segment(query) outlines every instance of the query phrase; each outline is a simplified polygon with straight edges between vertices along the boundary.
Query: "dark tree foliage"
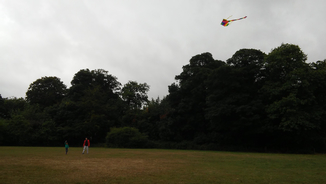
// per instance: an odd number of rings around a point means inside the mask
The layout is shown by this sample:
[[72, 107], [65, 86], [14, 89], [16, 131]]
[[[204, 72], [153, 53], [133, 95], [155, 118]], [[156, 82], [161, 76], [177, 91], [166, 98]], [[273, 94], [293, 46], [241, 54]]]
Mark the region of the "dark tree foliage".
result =
[[73, 100], [77, 101], [80, 100], [84, 100], [81, 98], [83, 98], [89, 94], [86, 93], [92, 93], [92, 90], [100, 90], [101, 92], [105, 92], [107, 97], [112, 98], [118, 98], [117, 90], [118, 91], [119, 91], [121, 87], [121, 83], [118, 82], [116, 77], [107, 73], [109, 72], [102, 69], [94, 70], [90, 71], [89, 69], [83, 69], [76, 73], [72, 81], [71, 82], [71, 86], [68, 92], [69, 97]]
[[10, 118], [11, 114], [14, 114], [24, 110], [25, 108], [28, 104], [28, 103], [25, 99], [21, 98], [17, 98], [16, 97], [12, 98], [5, 98], [4, 101], [4, 106], [6, 110], [6, 111], [9, 115]]
[[8, 111], [5, 106], [5, 101], [2, 97], [0, 93], [0, 119], [4, 118], [8, 118], [9, 114], [8, 116]]
[[0, 93], [0, 145], [1, 145], [5, 144], [3, 143], [4, 135], [6, 132], [6, 127], [3, 120], [8, 118], [9, 116], [8, 111], [5, 107], [4, 103], [4, 99], [2, 97]]
[[262, 134], [261, 129], [262, 125], [261, 121], [264, 116], [262, 103], [259, 97], [258, 91], [261, 86], [260, 77], [259, 75], [263, 67], [265, 54], [258, 50], [250, 49], [241, 49], [234, 54], [231, 58], [227, 60], [227, 65], [225, 65], [215, 69], [207, 80], [208, 88], [207, 107], [205, 113], [207, 118], [210, 122], [210, 130], [213, 130], [211, 142], [226, 145], [233, 145], [252, 146], [256, 144], [260, 144], [258, 137]]
[[130, 108], [131, 109], [139, 109], [148, 102], [148, 98], [147, 93], [149, 90], [149, 85], [145, 83], [141, 84], [142, 83], [139, 84], [135, 81], [130, 81], [122, 87], [121, 94], [122, 98], [127, 104]]
[[160, 141], [158, 140], [164, 141], [168, 141], [173, 140], [173, 135], [171, 132], [168, 121], [166, 121], [168, 116], [171, 109], [170, 105], [166, 97], [161, 100], [158, 98], [149, 102], [148, 106], [146, 110], [146, 118], [149, 122], [151, 124], [152, 128], [147, 131], [150, 139], [153, 140]]
[[81, 146], [86, 136], [91, 140], [92, 144], [105, 143], [112, 147], [127, 147], [138, 148], [145, 147], [193, 149], [294, 152], [306, 153], [326, 151], [326, 60], [306, 64], [307, 57], [301, 50], [299, 46], [291, 44], [283, 44], [267, 54], [255, 49], [241, 49], [225, 62], [214, 59], [210, 53], [202, 53], [191, 58], [188, 64], [182, 67], [182, 72], [175, 76], [175, 82], [168, 86], [169, 94], [161, 100], [159, 99], [149, 101], [147, 94], [149, 87], [146, 83], [139, 83], [131, 81], [121, 87], [116, 77], [102, 69], [94, 70], [84, 69], [77, 72], [71, 82], [71, 86], [68, 90], [58, 77], [44, 77], [33, 82], [26, 93], [26, 100], [14, 98], [9, 99], [0, 97], [0, 145], [49, 146], [62, 146], [64, 140], [68, 140], [71, 146]]
[[38, 79], [31, 84], [30, 85], [26, 93], [26, 100], [31, 104], [37, 104], [43, 107], [47, 107], [61, 102], [61, 101], [64, 97], [66, 93], [66, 87], [60, 79], [56, 77], [43, 77], [40, 79]]
[[93, 142], [104, 142], [106, 134], [111, 126], [119, 126], [121, 123], [121, 118], [124, 112], [124, 104], [119, 96], [119, 92], [121, 84], [116, 80], [118, 79], [106, 71], [101, 69], [91, 71], [88, 69], [81, 70], [76, 74], [71, 82], [72, 86], [69, 88], [67, 98], [65, 98], [59, 106], [53, 109], [52, 113], [58, 124], [58, 131], [64, 139], [70, 139], [70, 144], [78, 144], [78, 140], [87, 137]]
[[307, 57], [298, 46], [289, 44], [282, 44], [280, 47], [273, 49], [271, 53], [267, 55], [265, 60], [264, 83], [262, 87], [261, 92], [265, 106], [265, 110], [268, 117], [265, 121], [265, 125], [269, 132], [269, 136], [274, 138], [279, 141], [273, 141], [272, 146], [282, 147], [283, 150], [292, 149], [307, 148], [313, 145], [312, 136], [319, 127], [317, 121], [315, 121], [316, 105], [316, 101], [311, 83], [311, 78], [312, 68], [305, 62]]
[[108, 133], [106, 137], [106, 143], [108, 147], [119, 148], [143, 148], [147, 147], [148, 141], [147, 136], [141, 133], [137, 128], [129, 127], [125, 127], [117, 128], [113, 127]]
[[202, 53], [204, 54], [197, 55], [191, 58], [190, 64], [184, 66], [181, 74], [176, 76], [175, 79], [178, 80], [179, 84], [172, 84], [169, 88], [169, 93], [167, 99], [171, 104], [173, 111], [170, 112], [169, 119], [171, 130], [175, 135], [175, 140], [178, 141], [186, 140], [191, 141], [195, 140], [202, 141], [206, 141], [207, 137], [206, 136], [208, 125], [205, 115], [204, 111], [206, 107], [206, 103], [207, 91], [208, 87], [206, 81], [210, 74], [215, 68], [220, 66], [224, 64], [223, 62], [214, 60], [210, 53]]
[[316, 126], [318, 127], [317, 131], [312, 134], [310, 139], [316, 139], [314, 140], [321, 142], [315, 146], [316, 148], [321, 147], [317, 145], [322, 145], [322, 146], [325, 150], [326, 146], [326, 94], [326, 60], [322, 61], [318, 61], [315, 63], [311, 63], [311, 67], [312, 69], [310, 77], [310, 87], [313, 92], [314, 103], [313, 107], [309, 107], [311, 108], [311, 113], [312, 121], [314, 121]]
[[142, 110], [146, 105], [148, 105], [149, 100], [148, 99], [147, 93], [149, 89], [149, 86], [145, 83], [142, 84], [135, 81], [130, 81], [124, 85], [121, 90], [121, 95], [122, 99], [126, 105], [127, 108], [122, 118], [122, 125], [120, 126], [125, 126], [132, 127], [136, 128], [147, 134], [151, 134], [153, 126], [152, 125], [146, 117], [147, 115], [146, 111]]
[[13, 124], [11, 124], [13, 118], [23, 112], [25, 108], [28, 104], [24, 99], [20, 98], [6, 98], [2, 99], [2, 106], [3, 110], [2, 117], [0, 117], [0, 145], [13, 145], [17, 144], [13, 141], [16, 137], [13, 136], [15, 131], [19, 129], [24, 129], [20, 126], [15, 128], [11, 128]]
[[50, 117], [49, 115], [43, 112], [41, 108], [37, 105], [33, 105], [27, 104], [22, 110], [16, 111], [12, 111], [11, 118], [3, 121], [2, 122], [5, 127], [6, 131], [4, 135], [6, 135], [3, 141], [4, 145], [9, 145], [30, 146], [46, 146], [50, 145], [57, 140], [56, 130], [54, 121]]

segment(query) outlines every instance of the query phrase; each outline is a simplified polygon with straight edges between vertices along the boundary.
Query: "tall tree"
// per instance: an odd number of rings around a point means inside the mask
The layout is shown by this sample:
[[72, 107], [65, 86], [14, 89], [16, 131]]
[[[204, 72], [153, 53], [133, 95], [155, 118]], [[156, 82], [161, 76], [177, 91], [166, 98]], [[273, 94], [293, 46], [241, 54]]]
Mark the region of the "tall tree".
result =
[[301, 50], [299, 46], [291, 44], [282, 44], [281, 46], [274, 49], [267, 56], [265, 60], [266, 64], [264, 74], [264, 84], [261, 90], [268, 117], [266, 120], [266, 126], [268, 131], [269, 129], [272, 144], [276, 145], [280, 148], [285, 149], [306, 149], [311, 146], [311, 140], [310, 138], [318, 128], [318, 121], [313, 121], [315, 112], [314, 111], [316, 103], [314, 93], [314, 88], [311, 84], [311, 77], [312, 71], [310, 66], [306, 62], [307, 56]]
[[12, 98], [5, 98], [4, 101], [4, 107], [7, 114], [7, 118], [11, 118], [11, 116], [22, 111], [27, 107], [28, 103], [24, 98], [18, 98], [14, 97]]
[[118, 82], [116, 77], [107, 73], [109, 72], [102, 69], [99, 69], [90, 71], [89, 69], [83, 69], [76, 73], [71, 82], [71, 86], [68, 92], [69, 92], [69, 97], [75, 100], [81, 100], [82, 97], [85, 97], [87, 90], [91, 90], [97, 88], [99, 86], [101, 91], [105, 92], [107, 97], [115, 98], [117, 97], [117, 93], [120, 89], [121, 85], [122, 84]]
[[[59, 109], [59, 116], [56, 118], [62, 121], [59, 129], [62, 135], [67, 136], [71, 139], [79, 139], [87, 136], [92, 139], [93, 142], [104, 142], [106, 134], [111, 126], [119, 126], [124, 109], [122, 102], [119, 96], [120, 84], [115, 76], [108, 74], [108, 72], [102, 69], [93, 70], [83, 69], [76, 73], [71, 83], [72, 86], [68, 89], [68, 94], [66, 99]], [[71, 127], [75, 127], [72, 130]], [[70, 131], [70, 134], [66, 133]]]
[[258, 91], [261, 85], [259, 75], [264, 63], [265, 54], [259, 50], [251, 49], [241, 49], [234, 54], [231, 58], [227, 60], [227, 65], [222, 66], [214, 70], [207, 81], [208, 87], [207, 107], [206, 112], [206, 117], [210, 122], [210, 128], [212, 136], [211, 142], [227, 145], [232, 143], [232, 145], [239, 144], [245, 146], [253, 146], [252, 144], [259, 142], [257, 136], [259, 135], [263, 113], [262, 112], [263, 107], [258, 95]]
[[55, 104], [61, 102], [61, 101], [64, 97], [66, 94], [66, 87], [60, 79], [56, 77], [43, 77], [40, 79], [38, 79], [31, 84], [30, 85], [26, 93], [26, 97], [27, 101], [31, 104], [38, 104], [43, 107], [47, 107]]
[[8, 112], [6, 108], [5, 107], [4, 101], [5, 102], [0, 93], [0, 119], [3, 118], [7, 118], [8, 116]]
[[[326, 95], [325, 97], [326, 91], [326, 60], [322, 60], [324, 61], [319, 61], [312, 63], [310, 63], [311, 71], [310, 75], [309, 76], [309, 85], [310, 83], [309, 89], [313, 91], [313, 97], [314, 103], [312, 103], [313, 105], [309, 107], [310, 119], [310, 121], [315, 123], [316, 128], [318, 130], [306, 136], [310, 136], [310, 140], [314, 140], [314, 142], [318, 144], [313, 146], [316, 148], [319, 148], [315, 150], [319, 152], [324, 152], [326, 149]], [[308, 144], [312, 144], [311, 142]]]
[[267, 110], [269, 117], [273, 120], [273, 124], [277, 127], [284, 130], [294, 130], [302, 126], [310, 126], [306, 118], [306, 111], [302, 108], [309, 104], [311, 99], [312, 95], [308, 87], [309, 83], [307, 80], [307, 75], [310, 69], [309, 65], [305, 62], [307, 58], [298, 46], [290, 44], [282, 44], [280, 47], [276, 48], [266, 56], [266, 66], [264, 84], [262, 90], [264, 93], [265, 99], [267, 103]]
[[124, 85], [121, 91], [121, 94], [122, 98], [128, 105], [131, 109], [139, 109], [148, 102], [148, 98], [147, 93], [149, 90], [149, 85], [148, 85], [145, 83], [138, 83], [135, 81], [129, 81], [128, 83]]
[[[175, 138], [183, 140], [206, 139], [205, 134], [207, 130], [207, 121], [205, 118], [204, 111], [206, 107], [207, 88], [208, 88], [206, 81], [211, 72], [216, 68], [224, 64], [224, 62], [214, 60], [210, 53], [202, 53], [204, 54], [197, 55], [191, 58], [188, 65], [183, 66], [183, 70], [179, 76], [178, 74], [175, 78], [180, 84], [172, 84], [169, 88], [169, 94], [167, 98], [171, 105], [174, 111], [169, 114], [172, 118], [174, 130], [178, 132]], [[172, 99], [178, 99], [175, 101]]]
[[8, 118], [8, 112], [4, 105], [4, 100], [1, 95], [0, 93], [0, 145], [3, 145], [4, 134], [6, 133], [6, 127], [4, 121], [5, 118]]

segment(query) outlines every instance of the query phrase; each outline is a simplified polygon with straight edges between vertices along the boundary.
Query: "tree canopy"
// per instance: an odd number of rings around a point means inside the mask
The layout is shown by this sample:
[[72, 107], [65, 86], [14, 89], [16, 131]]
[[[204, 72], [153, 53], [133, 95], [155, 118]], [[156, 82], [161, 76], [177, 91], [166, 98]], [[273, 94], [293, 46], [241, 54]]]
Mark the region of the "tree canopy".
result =
[[39, 104], [40, 106], [47, 107], [55, 104], [61, 102], [61, 101], [64, 97], [66, 94], [66, 87], [60, 79], [56, 77], [43, 77], [39, 79], [38, 79], [31, 84], [30, 85], [26, 93], [26, 100], [31, 104]]
[[31, 83], [26, 93], [26, 99], [8, 98], [0, 98], [0, 145], [32, 145], [45, 146], [62, 145], [63, 140], [69, 140], [70, 145], [80, 145], [83, 139], [87, 136], [94, 144], [106, 142], [106, 145], [116, 147], [146, 147], [167, 148], [254, 151], [301, 152], [326, 152], [326, 60], [307, 63], [307, 56], [298, 45], [290, 44], [282, 44], [267, 54], [257, 49], [239, 49], [235, 54], [225, 61], [217, 60], [208, 52], [195, 55], [182, 68], [182, 72], [175, 76], [175, 82], [168, 86], [168, 94], [162, 99], [148, 99], [149, 84], [131, 80], [122, 86], [115, 76], [103, 69], [90, 70], [85, 68], [77, 72], [72, 78], [71, 87], [67, 88], [57, 77], [43, 77]]

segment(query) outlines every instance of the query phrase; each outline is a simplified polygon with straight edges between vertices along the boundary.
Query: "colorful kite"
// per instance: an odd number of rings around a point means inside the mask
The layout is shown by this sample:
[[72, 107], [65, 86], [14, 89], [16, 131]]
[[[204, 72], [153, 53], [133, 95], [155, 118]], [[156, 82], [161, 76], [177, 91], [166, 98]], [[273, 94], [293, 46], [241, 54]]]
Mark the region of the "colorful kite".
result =
[[221, 25], [225, 27], [229, 25], [229, 23], [235, 21], [247, 18], [247, 16], [237, 19], [230, 20], [224, 19], [222, 20]]

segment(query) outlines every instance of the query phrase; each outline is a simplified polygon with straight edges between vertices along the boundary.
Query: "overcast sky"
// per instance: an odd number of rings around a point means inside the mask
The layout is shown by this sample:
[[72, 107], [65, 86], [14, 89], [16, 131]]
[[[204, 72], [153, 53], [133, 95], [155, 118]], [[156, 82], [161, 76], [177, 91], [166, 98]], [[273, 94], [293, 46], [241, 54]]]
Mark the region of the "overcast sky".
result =
[[[104, 69], [117, 78], [120, 83], [125, 84], [129, 81], [146, 82], [150, 87], [149, 98], [162, 98], [168, 94], [168, 86], [175, 82], [174, 77], [182, 72], [182, 66], [186, 65], [193, 56], [209, 51], [215, 59], [225, 61], [237, 51], [244, 48], [259, 49], [267, 54], [273, 49], [284, 43], [297, 44], [308, 57], [308, 63], [326, 59], [326, 0], [320, 0], [0, 0], [0, 93], [3, 98], [12, 97], [25, 98], [25, 94], [30, 84], [40, 78], [47, 76], [57, 76], [68, 88], [75, 74], [82, 69]], [[227, 28], [220, 25], [222, 18], [234, 19], [249, 16], [245, 19], [231, 23]]]

